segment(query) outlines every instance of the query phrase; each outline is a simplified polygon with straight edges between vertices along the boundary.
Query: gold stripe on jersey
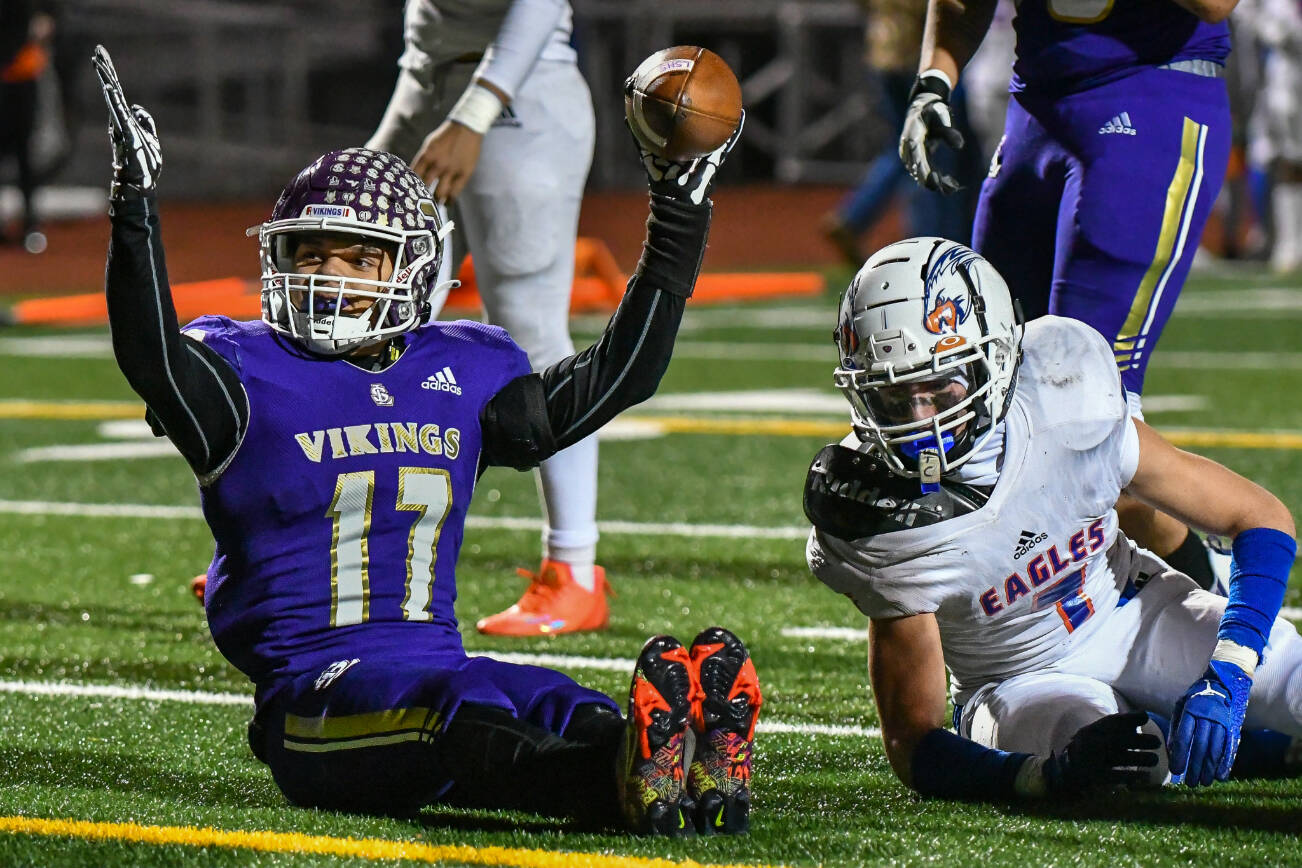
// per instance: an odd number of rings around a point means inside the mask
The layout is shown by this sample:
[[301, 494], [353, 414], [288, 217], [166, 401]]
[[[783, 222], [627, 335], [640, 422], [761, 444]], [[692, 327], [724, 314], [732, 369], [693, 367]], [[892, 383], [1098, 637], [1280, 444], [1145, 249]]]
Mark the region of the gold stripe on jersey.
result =
[[1144, 345], [1151, 322], [1152, 311], [1160, 300], [1171, 267], [1183, 252], [1188, 225], [1198, 194], [1202, 176], [1203, 145], [1208, 127], [1185, 117], [1183, 121], [1181, 154], [1167, 191], [1162, 221], [1154, 256], [1139, 285], [1126, 319], [1113, 342], [1114, 354], [1121, 371], [1131, 369], [1147, 349]]
[[284, 746], [286, 750], [315, 753], [354, 749], [412, 741], [429, 741], [433, 736], [441, 720], [440, 714], [432, 709], [420, 707], [390, 709], [351, 715], [309, 717], [287, 714], [285, 719]]

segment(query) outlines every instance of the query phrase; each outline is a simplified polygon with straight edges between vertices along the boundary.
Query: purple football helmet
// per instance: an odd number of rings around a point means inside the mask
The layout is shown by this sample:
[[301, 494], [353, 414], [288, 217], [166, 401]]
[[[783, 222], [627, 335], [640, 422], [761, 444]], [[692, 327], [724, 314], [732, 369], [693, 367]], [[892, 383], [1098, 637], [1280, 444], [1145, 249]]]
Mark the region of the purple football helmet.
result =
[[[328, 152], [301, 171], [282, 192], [268, 221], [247, 231], [258, 234], [262, 266], [262, 318], [275, 330], [315, 353], [338, 356], [416, 328], [426, 319], [443, 256], [443, 240], [452, 224], [444, 224], [424, 182], [397, 156], [360, 147]], [[295, 236], [304, 233], [338, 233], [357, 236], [393, 253], [393, 270], [386, 281], [294, 272]], [[353, 314], [358, 299], [371, 299], [371, 304]]]

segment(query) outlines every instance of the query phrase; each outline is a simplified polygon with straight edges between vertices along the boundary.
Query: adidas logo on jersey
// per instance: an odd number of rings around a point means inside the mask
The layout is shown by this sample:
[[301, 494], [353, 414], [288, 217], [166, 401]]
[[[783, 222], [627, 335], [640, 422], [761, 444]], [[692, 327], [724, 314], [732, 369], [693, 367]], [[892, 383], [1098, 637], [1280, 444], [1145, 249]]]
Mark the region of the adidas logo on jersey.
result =
[[1129, 116], [1127, 112], [1121, 112], [1110, 120], [1098, 130], [1099, 134], [1121, 134], [1133, 136], [1137, 135], [1137, 131], [1131, 123]]
[[423, 389], [446, 392], [456, 395], [462, 394], [462, 388], [458, 385], [451, 369], [445, 366], [442, 370], [428, 377], [421, 385]]
[[1014, 552], [1013, 559], [1017, 560], [1029, 553], [1033, 548], [1047, 539], [1047, 533], [1043, 532], [1037, 533], [1025, 530], [1022, 530], [1019, 538], [1017, 547]]

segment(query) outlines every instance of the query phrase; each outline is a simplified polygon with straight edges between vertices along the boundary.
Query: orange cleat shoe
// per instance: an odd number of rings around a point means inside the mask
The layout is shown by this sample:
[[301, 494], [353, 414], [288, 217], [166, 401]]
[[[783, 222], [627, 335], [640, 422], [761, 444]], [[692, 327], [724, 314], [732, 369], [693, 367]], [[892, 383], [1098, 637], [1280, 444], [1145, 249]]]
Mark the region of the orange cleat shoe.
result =
[[684, 783], [685, 767], [689, 761], [691, 710], [699, 692], [693, 678], [692, 662], [687, 650], [672, 636], [660, 635], [647, 640], [638, 658], [631, 683], [625, 733], [618, 764], [620, 808], [628, 828], [637, 834], [685, 837], [693, 834], [692, 806], [685, 798]]
[[519, 601], [507, 610], [479, 620], [476, 626], [479, 632], [488, 635], [527, 637], [536, 636], [551, 636], [573, 632], [602, 630], [608, 626], [608, 607], [606, 596], [612, 593], [606, 581], [604, 567], [594, 566], [594, 590], [588, 591], [575, 581], [569, 565], [564, 562], [544, 559], [537, 575], [521, 568], [519, 573], [531, 582]]
[[190, 583], [190, 591], [197, 599], [200, 604], [204, 604], [207, 578], [206, 573], [195, 576]]
[[694, 807], [693, 818], [698, 834], [744, 834], [749, 828], [751, 770], [755, 727], [763, 700], [755, 670], [745, 645], [731, 632], [716, 626], [703, 631], [695, 638], [690, 649], [700, 700], [692, 706], [692, 726], [696, 733], [696, 743], [686, 782], [687, 794]]

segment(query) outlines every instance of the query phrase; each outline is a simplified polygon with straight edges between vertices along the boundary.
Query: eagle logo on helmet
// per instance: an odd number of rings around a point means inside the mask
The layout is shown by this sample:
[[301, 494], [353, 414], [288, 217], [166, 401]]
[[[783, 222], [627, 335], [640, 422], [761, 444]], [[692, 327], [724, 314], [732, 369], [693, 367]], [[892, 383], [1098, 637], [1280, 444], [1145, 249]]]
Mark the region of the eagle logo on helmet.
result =
[[[967, 271], [967, 265], [977, 259], [978, 255], [969, 249], [959, 246], [953, 246], [942, 253], [928, 269], [923, 288], [924, 326], [929, 333], [938, 335], [955, 333], [960, 324], [965, 323], [971, 312], [970, 289], [967, 281], [961, 279], [959, 268]], [[960, 277], [958, 281], [946, 279], [952, 277]]]

